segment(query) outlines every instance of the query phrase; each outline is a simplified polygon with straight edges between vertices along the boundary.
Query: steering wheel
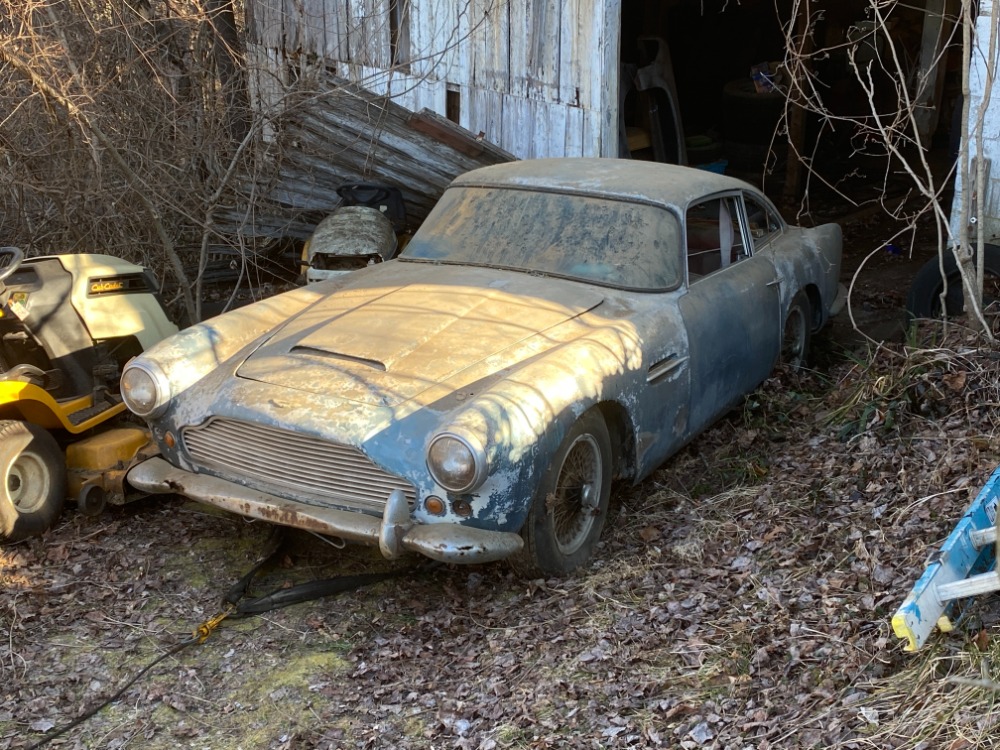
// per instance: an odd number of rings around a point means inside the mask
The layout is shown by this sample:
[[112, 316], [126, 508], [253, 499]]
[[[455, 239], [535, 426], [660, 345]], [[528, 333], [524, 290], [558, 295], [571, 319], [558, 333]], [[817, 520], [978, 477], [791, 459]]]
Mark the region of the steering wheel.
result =
[[19, 267], [24, 259], [23, 251], [16, 247], [10, 246], [0, 247], [0, 285], [15, 272]]

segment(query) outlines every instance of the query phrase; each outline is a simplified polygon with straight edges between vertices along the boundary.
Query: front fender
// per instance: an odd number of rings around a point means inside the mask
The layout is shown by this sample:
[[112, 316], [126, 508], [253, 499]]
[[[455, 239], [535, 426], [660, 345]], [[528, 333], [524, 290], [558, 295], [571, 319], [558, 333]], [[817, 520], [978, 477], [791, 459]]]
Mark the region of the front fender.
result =
[[539, 481], [571, 427], [581, 415], [603, 401], [625, 399], [636, 389], [643, 361], [639, 337], [630, 326], [608, 325], [591, 331], [583, 338], [549, 351], [499, 380], [442, 420], [439, 429], [428, 435], [428, 442], [437, 432], [458, 427], [482, 440], [489, 464], [489, 478], [476, 493], [476, 519], [492, 519], [503, 528], [519, 528], [525, 518]]
[[177, 396], [253, 341], [259, 338], [320, 299], [323, 295], [314, 287], [301, 287], [218, 316], [209, 320], [189, 327], [157, 344], [132, 361], [134, 363], [151, 362], [158, 366], [170, 384], [170, 399]]

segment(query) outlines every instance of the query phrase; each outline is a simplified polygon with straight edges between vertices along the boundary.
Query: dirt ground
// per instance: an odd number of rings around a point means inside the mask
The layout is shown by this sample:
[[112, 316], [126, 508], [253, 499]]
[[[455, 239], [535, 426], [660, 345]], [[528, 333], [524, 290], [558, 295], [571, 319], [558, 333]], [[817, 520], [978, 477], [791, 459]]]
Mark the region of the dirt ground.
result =
[[[845, 283], [867, 254], [871, 256], [856, 280], [852, 307], [862, 332], [900, 342], [874, 347], [842, 320], [816, 343], [816, 370], [802, 374], [780, 371], [735, 410], [639, 486], [617, 488], [604, 540], [592, 565], [564, 580], [521, 581], [502, 564], [466, 567], [403, 567], [407, 575], [363, 590], [222, 624], [208, 640], [169, 657], [126, 690], [120, 700], [50, 744], [61, 748], [625, 748], [998, 748], [993, 682], [1000, 677], [989, 600], [975, 601], [959, 628], [914, 656], [903, 652], [888, 623], [935, 544], [941, 541], [1000, 460], [997, 360], [992, 349], [953, 326], [947, 336], [930, 324], [903, 344], [901, 322], [908, 280], [930, 252], [894, 253], [872, 239], [878, 232], [864, 215], [845, 221]], [[156, 498], [88, 519], [72, 511], [46, 536], [0, 550], [0, 621], [5, 638], [0, 650], [0, 748], [24, 749], [95, 704], [217, 612], [222, 593], [251, 566], [267, 542], [269, 528], [179, 499]], [[317, 537], [293, 532], [258, 590], [326, 576], [387, 568], [376, 553], [360, 548], [340, 549]]]

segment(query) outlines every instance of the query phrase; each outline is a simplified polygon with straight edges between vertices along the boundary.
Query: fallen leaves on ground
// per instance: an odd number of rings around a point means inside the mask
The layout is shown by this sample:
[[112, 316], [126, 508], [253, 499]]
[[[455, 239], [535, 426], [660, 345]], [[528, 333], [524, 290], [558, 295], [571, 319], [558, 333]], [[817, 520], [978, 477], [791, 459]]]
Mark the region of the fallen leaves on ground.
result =
[[[778, 373], [734, 411], [640, 485], [617, 489], [605, 535], [593, 565], [566, 579], [521, 581], [504, 564], [424, 569], [407, 579], [245, 620], [228, 621], [204, 644], [181, 651], [127, 690], [121, 700], [54, 743], [53, 747], [432, 748], [914, 748], [1000, 747], [992, 708], [1000, 673], [990, 599], [976, 600], [952, 635], [935, 634], [925, 652], [905, 655], [888, 621], [937, 546], [1000, 460], [997, 352], [956, 326], [944, 341], [939, 328], [927, 326], [914, 346], [881, 347], [865, 356], [836, 355], [821, 373]], [[220, 595], [257, 559], [269, 528], [176, 500], [151, 499], [92, 520], [71, 512], [49, 535], [0, 551], [4, 640], [0, 694], [0, 747], [23, 748], [94, 704], [216, 612]], [[260, 587], [387, 566], [375, 552], [358, 548], [337, 549], [316, 538], [295, 533], [281, 564]]]

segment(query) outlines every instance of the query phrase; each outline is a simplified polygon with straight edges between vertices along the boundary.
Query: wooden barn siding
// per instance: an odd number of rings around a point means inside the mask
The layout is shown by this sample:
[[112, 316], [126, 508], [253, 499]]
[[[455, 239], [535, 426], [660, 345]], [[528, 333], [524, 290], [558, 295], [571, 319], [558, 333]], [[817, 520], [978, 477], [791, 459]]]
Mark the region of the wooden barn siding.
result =
[[426, 113], [415, 115], [389, 99], [358, 88], [343, 79], [311, 80], [309, 90], [291, 94], [295, 102], [281, 117], [271, 146], [275, 171], [266, 177], [245, 175], [237, 179], [237, 194], [227, 208], [217, 210], [215, 227], [220, 233], [256, 237], [306, 239], [322, 217], [340, 204], [335, 190], [346, 182], [373, 181], [397, 185], [402, 191], [409, 229], [416, 229], [449, 183], [457, 175], [481, 166], [509, 161], [515, 158], [488, 143], [478, 142], [440, 116]]
[[618, 32], [621, 0], [410, 0], [410, 60], [406, 70], [389, 70], [390, 54], [389, 0], [249, 0], [253, 28], [261, 44], [291, 51], [302, 49], [339, 65], [338, 70], [344, 77], [374, 92], [391, 95], [398, 104], [416, 111], [425, 107], [444, 115], [449, 84], [461, 96], [459, 124], [474, 133], [484, 132], [487, 139], [519, 157], [616, 155], [617, 147]]

